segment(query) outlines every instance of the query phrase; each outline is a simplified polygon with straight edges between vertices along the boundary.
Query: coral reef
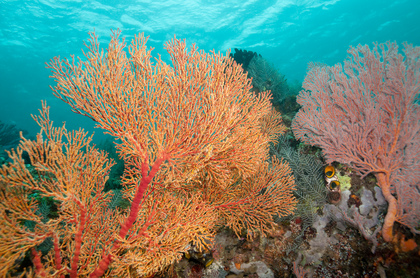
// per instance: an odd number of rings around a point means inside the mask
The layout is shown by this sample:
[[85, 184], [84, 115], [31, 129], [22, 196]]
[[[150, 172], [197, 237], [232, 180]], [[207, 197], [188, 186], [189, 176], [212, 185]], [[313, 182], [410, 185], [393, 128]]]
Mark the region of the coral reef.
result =
[[[298, 201], [294, 214], [286, 218], [299, 222], [301, 226], [300, 233], [294, 235], [295, 243], [288, 251], [298, 248], [300, 243], [303, 239], [304, 233], [308, 227], [311, 227], [317, 217], [317, 211], [322, 209], [322, 207], [327, 203], [327, 191], [323, 176], [323, 165], [319, 157], [315, 155], [302, 153], [301, 149], [296, 149], [291, 147], [289, 139], [285, 136], [280, 136], [277, 145], [271, 147], [271, 151], [273, 155], [286, 159], [292, 169], [296, 182], [296, 190], [294, 193]], [[286, 219], [279, 219], [278, 222], [284, 221]]]
[[244, 71], [248, 71], [248, 67], [251, 61], [254, 57], [261, 57], [261, 55], [255, 52], [246, 50], [244, 49], [240, 49], [234, 48], [234, 52], [232, 53], [230, 53], [230, 57], [234, 59], [237, 63], [242, 65]]
[[[198, 51], [194, 45], [188, 49], [185, 42], [174, 38], [165, 45], [171, 57], [172, 65], [165, 64], [160, 58], [153, 59], [143, 34], [136, 36], [126, 52], [124, 40], [120, 40], [120, 31], [115, 31], [105, 54], [100, 50], [97, 37], [92, 33], [85, 61], [78, 63], [56, 57], [48, 64], [57, 83], [53, 90], [54, 94], [72, 107], [73, 111], [91, 118], [115, 139], [119, 155], [124, 161], [124, 173], [121, 180], [122, 192], [104, 189], [113, 163], [106, 154], [90, 144], [92, 139], [83, 130], [69, 131], [63, 126], [55, 128], [49, 118], [49, 108], [44, 102], [39, 116], [33, 116], [41, 129], [35, 141], [23, 138], [17, 148], [9, 152], [11, 163], [0, 168], [0, 215], [6, 216], [0, 219], [0, 275], [45, 276], [58, 274], [71, 277], [147, 277], [164, 271], [188, 253], [206, 266], [212, 262], [204, 253], [212, 244], [216, 232], [223, 227], [229, 227], [236, 235], [251, 239], [260, 234], [265, 235], [275, 227], [273, 215], [286, 216], [294, 210], [296, 201], [293, 195], [294, 180], [287, 162], [269, 156], [269, 147], [285, 130], [279, 114], [272, 107], [269, 93], [261, 92], [258, 96], [250, 91], [250, 81], [236, 63], [225, 55]], [[53, 198], [57, 203], [57, 217], [46, 219], [36, 211], [44, 204], [30, 198], [34, 192], [45, 198]], [[32, 265], [20, 271], [19, 261], [30, 252]], [[52, 238], [53, 247], [44, 255], [39, 249], [47, 238]], [[34, 171], [29, 170], [22, 157], [26, 151]], [[261, 263], [254, 263], [248, 268], [263, 272]], [[190, 271], [197, 275], [202, 272], [199, 265], [191, 267]], [[34, 224], [33, 228], [24, 227], [24, 220]], [[121, 205], [122, 198], [130, 203], [126, 208]]]
[[370, 173], [375, 175], [384, 196], [388, 203], [387, 213], [382, 230], [382, 235], [387, 242], [394, 242], [393, 226], [395, 222], [403, 223], [414, 233], [420, 233], [417, 227], [420, 220], [420, 139], [420, 106], [418, 101], [420, 90], [418, 84], [420, 77], [419, 63], [420, 57], [420, 47], [404, 44], [403, 54], [399, 53], [397, 43], [389, 43], [377, 44], [371, 50], [368, 45], [352, 47], [348, 50], [349, 56], [344, 65], [338, 64], [332, 67], [314, 64], [305, 77], [302, 90], [297, 98], [297, 102], [303, 106], [292, 122], [292, 128], [296, 138], [306, 143], [320, 147], [328, 163], [337, 162], [349, 165], [364, 177]]
[[277, 69], [265, 59], [260, 56], [254, 56], [250, 62], [247, 68], [249, 77], [253, 78], [252, 79], [253, 90], [258, 93], [269, 90], [272, 95], [272, 102], [274, 107], [279, 107], [285, 96], [289, 94], [287, 82], [285, 76], [279, 73]]

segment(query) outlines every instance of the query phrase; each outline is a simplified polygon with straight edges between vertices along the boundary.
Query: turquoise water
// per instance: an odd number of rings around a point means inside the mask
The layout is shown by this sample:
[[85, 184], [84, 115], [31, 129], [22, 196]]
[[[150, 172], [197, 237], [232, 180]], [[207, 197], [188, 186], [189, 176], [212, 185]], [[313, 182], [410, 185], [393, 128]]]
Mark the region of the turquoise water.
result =
[[[375, 41], [382, 42], [389, 40], [401, 43], [405, 41], [420, 46], [420, 4], [418, 0], [393, 1], [385, 0], [348, 0], [244, 1], [55, 1], [51, 0], [31, 1], [0, 1], [0, 121], [16, 125], [34, 135], [39, 129], [30, 117], [30, 113], [36, 113], [41, 106], [41, 100], [46, 100], [51, 107], [51, 117], [57, 124], [66, 121], [69, 129], [84, 128], [92, 131], [94, 124], [90, 119], [72, 113], [69, 107], [53, 96], [49, 87], [53, 82], [49, 78], [50, 72], [45, 67], [45, 63], [55, 56], [68, 57], [72, 54], [82, 56], [83, 41], [87, 40], [89, 31], [95, 30], [105, 48], [111, 34], [110, 30], [119, 28], [128, 41], [137, 33], [143, 32], [150, 37], [148, 45], [155, 48], [153, 55], [162, 54], [163, 59], [169, 59], [162, 45], [174, 36], [186, 39], [188, 44], [196, 43], [200, 49], [222, 51], [237, 48], [255, 51], [271, 62], [290, 80], [303, 80], [308, 62], [317, 61], [332, 65], [344, 61], [348, 45], [369, 44]], [[97, 131], [95, 137], [102, 134]]]

